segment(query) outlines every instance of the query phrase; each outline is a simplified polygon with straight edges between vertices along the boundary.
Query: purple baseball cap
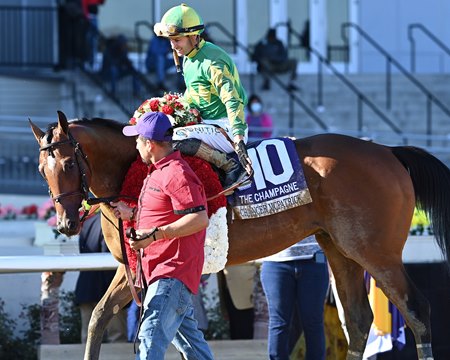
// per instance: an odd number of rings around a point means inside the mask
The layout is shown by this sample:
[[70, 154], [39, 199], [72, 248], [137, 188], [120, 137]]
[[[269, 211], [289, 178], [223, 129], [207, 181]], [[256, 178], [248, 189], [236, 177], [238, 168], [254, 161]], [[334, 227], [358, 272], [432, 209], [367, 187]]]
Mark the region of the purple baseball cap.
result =
[[172, 135], [167, 131], [173, 127], [167, 115], [161, 112], [148, 112], [139, 119], [136, 125], [125, 126], [122, 131], [124, 135], [129, 136], [135, 136], [140, 135], [146, 138], [157, 141], [172, 141]]

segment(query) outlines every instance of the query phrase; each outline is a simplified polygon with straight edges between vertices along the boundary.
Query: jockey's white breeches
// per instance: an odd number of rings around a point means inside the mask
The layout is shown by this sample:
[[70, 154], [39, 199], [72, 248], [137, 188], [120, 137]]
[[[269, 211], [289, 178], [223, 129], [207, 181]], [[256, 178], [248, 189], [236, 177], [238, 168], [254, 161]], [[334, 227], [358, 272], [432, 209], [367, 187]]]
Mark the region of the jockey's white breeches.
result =
[[[230, 142], [214, 125], [220, 126], [228, 135], [231, 140], [233, 139], [232, 129], [227, 118], [214, 120], [203, 120], [202, 124], [174, 128], [173, 140], [176, 141], [192, 138], [198, 139], [204, 142], [210, 146], [225, 153], [229, 153], [234, 151], [232, 144]], [[248, 129], [245, 130], [244, 142], [247, 143], [248, 137]]]

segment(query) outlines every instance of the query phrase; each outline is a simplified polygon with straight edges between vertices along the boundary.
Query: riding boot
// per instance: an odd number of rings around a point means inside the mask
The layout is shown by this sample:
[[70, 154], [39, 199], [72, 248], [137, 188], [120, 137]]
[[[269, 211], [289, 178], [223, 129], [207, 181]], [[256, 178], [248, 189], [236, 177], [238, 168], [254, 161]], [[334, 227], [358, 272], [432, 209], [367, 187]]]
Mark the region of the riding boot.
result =
[[180, 150], [184, 155], [196, 156], [212, 164], [223, 171], [225, 174], [223, 185], [225, 189], [229, 188], [241, 182], [247, 175], [247, 173], [240, 163], [233, 158], [222, 152], [211, 147], [205, 143], [198, 139], [184, 139], [186, 140], [177, 141], [174, 146], [175, 150]]

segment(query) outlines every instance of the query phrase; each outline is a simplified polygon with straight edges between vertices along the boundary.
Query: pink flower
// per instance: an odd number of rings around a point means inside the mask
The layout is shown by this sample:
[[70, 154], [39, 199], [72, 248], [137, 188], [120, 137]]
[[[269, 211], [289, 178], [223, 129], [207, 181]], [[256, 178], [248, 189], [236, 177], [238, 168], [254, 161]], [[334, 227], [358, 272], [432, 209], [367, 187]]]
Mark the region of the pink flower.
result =
[[136, 125], [137, 121], [136, 122], [136, 118], [132, 117], [129, 121], [130, 124], [132, 125]]
[[52, 227], [56, 227], [57, 220], [57, 216], [55, 215], [51, 216], [51, 217], [47, 219], [47, 224]]
[[41, 219], [46, 220], [54, 214], [55, 212], [54, 204], [52, 199], [49, 199], [41, 205], [38, 209], [38, 218]]

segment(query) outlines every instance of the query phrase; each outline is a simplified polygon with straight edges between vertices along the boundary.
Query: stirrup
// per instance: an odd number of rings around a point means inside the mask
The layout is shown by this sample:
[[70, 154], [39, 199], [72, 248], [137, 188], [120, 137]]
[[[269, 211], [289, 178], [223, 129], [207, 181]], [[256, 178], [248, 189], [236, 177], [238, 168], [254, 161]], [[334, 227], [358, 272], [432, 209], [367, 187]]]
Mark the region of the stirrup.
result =
[[214, 199], [222, 195], [223, 195], [227, 196], [232, 194], [236, 188], [240, 187], [241, 186], [247, 185], [251, 183], [251, 179], [253, 175], [253, 171], [252, 174], [248, 175], [245, 177], [240, 181], [229, 187], [224, 189], [220, 192], [216, 194], [211, 197], [207, 198], [207, 202]]

